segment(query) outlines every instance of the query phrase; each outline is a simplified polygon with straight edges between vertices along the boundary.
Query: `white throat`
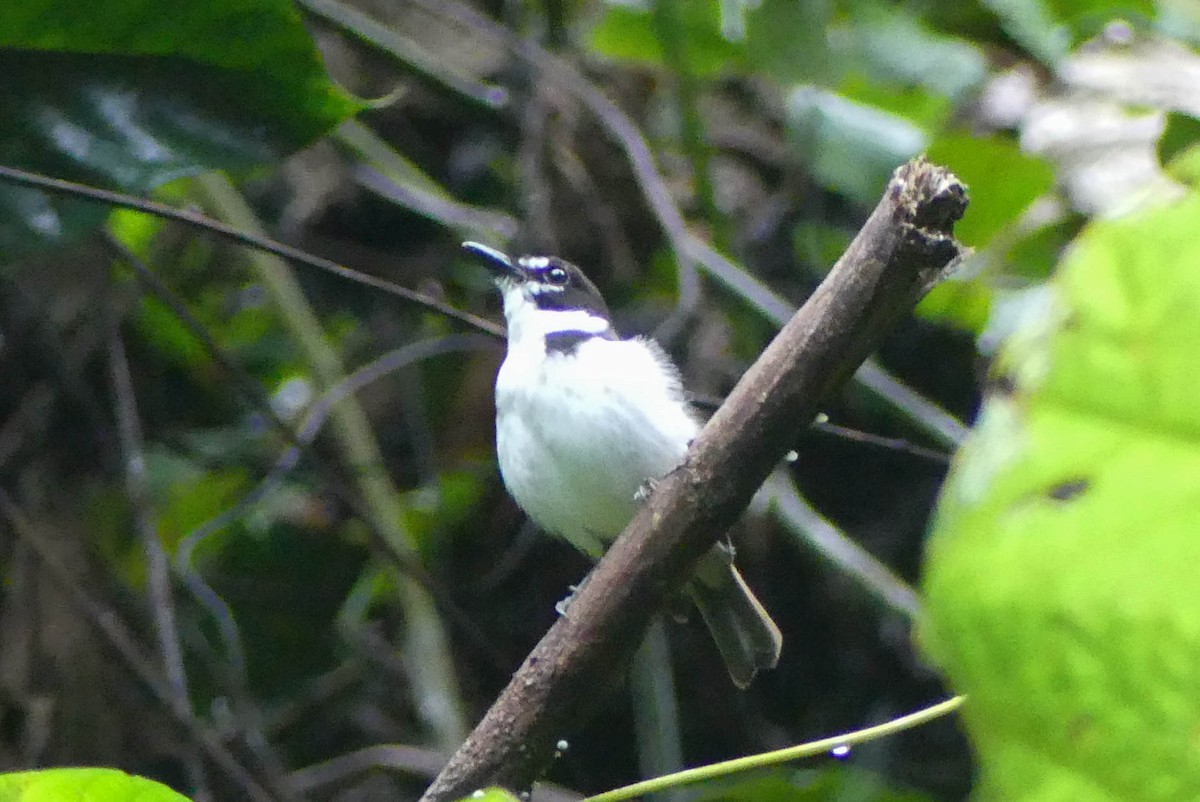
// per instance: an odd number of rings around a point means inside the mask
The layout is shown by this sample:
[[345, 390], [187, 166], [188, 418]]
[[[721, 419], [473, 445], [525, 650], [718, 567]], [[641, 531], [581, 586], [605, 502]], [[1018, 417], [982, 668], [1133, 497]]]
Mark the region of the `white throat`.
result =
[[560, 310], [539, 308], [520, 285], [502, 286], [504, 311], [507, 323], [507, 334], [510, 348], [529, 342], [535, 343], [537, 348], [542, 348], [545, 335], [560, 332], [585, 332], [600, 335], [611, 328], [611, 323], [605, 318], [580, 309]]

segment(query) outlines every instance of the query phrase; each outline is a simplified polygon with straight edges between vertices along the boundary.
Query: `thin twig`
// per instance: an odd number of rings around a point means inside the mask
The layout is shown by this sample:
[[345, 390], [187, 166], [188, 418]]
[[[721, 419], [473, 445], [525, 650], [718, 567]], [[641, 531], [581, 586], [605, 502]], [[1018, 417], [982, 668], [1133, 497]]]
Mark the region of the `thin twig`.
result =
[[946, 452], [920, 445], [899, 437], [889, 437], [859, 430], [831, 422], [826, 419], [820, 418], [811, 425], [814, 432], [831, 436], [847, 441], [918, 458], [944, 469], [950, 465], [951, 455]]
[[510, 215], [493, 209], [477, 207], [459, 201], [411, 161], [393, 148], [369, 127], [356, 119], [349, 119], [340, 124], [333, 133], [335, 140], [356, 155], [362, 169], [376, 171], [374, 178], [355, 170], [355, 178], [365, 188], [461, 233], [476, 236], [481, 232], [495, 236], [505, 241], [515, 236], [519, 227], [518, 221]]
[[892, 609], [911, 620], [916, 619], [921, 609], [919, 597], [915, 590], [882, 563], [820, 515], [801, 495], [790, 478], [777, 470], [764, 486], [778, 519], [799, 539], [875, 595]]
[[556, 133], [549, 142], [551, 160], [558, 172], [577, 194], [585, 205], [587, 217], [596, 227], [595, 235], [603, 243], [606, 263], [615, 275], [628, 280], [639, 275], [637, 261], [613, 204], [605, 195], [589, 171], [573, 141]]
[[274, 736], [278, 736], [311, 714], [313, 710], [357, 686], [364, 680], [366, 672], [361, 660], [352, 658], [343, 661], [335, 668], [306, 682], [300, 689], [281, 701], [278, 707], [270, 710], [264, 718], [264, 730]]
[[[448, 749], [460, 742], [469, 725], [457, 681], [448, 638], [430, 592], [412, 576], [403, 573], [397, 578], [396, 590], [405, 620], [401, 650], [407, 657], [414, 694], [424, 724], [430, 728], [438, 744]], [[389, 550], [415, 564], [419, 562], [417, 538], [404, 523], [404, 502], [387, 471], [377, 438], [364, 409], [352, 395], [330, 409], [333, 439], [353, 474], [354, 482], [374, 525]], [[271, 254], [251, 252], [250, 263], [302, 355], [316, 385], [323, 392], [337, 385], [345, 377], [341, 358], [330, 342], [318, 317], [290, 265]], [[199, 175], [195, 183], [221, 218], [234, 222], [241, 229], [258, 233], [262, 226], [255, 213], [229, 179], [220, 174]]]
[[244, 794], [246, 798], [258, 802], [275, 802], [290, 795], [269, 793], [227, 749], [216, 734], [202, 725], [194, 716], [189, 707], [179, 704], [169, 684], [145, 656], [132, 633], [115, 612], [91, 598], [83, 588], [74, 572], [64, 566], [35, 533], [34, 528], [6, 492], [0, 487], [0, 512], [16, 535], [32, 549], [67, 599], [101, 635], [155, 698], [199, 745], [205, 753]]
[[[110, 334], [110, 372], [116, 407], [119, 437], [125, 470], [126, 491], [132, 508], [135, 524], [144, 552], [149, 600], [154, 621], [158, 647], [174, 703], [194, 718], [190, 703], [187, 677], [176, 623], [175, 606], [171, 585], [169, 560], [159, 538], [151, 505], [144, 449], [144, 441], [132, 378], [124, 345], [119, 328], [119, 320], [114, 314]], [[210, 797], [201, 762], [193, 753], [184, 760], [191, 784], [200, 799]]]
[[[821, 413], [811, 425], [811, 431], [859, 444], [919, 458], [942, 467], [947, 467], [951, 460], [951, 455], [943, 451], [921, 445], [899, 437], [889, 437], [859, 430], [829, 421], [827, 414]], [[703, 394], [689, 394], [688, 398], [693, 407], [710, 416], [723, 402], [722, 397]]]
[[[293, 772], [289, 777], [290, 784], [298, 790], [307, 792], [328, 790], [330, 786], [343, 785], [354, 780], [360, 775], [379, 770], [405, 773], [416, 777], [431, 778], [445, 765], [447, 755], [428, 748], [408, 745], [386, 744], [363, 748]], [[541, 783], [533, 792], [530, 802], [580, 802], [581, 795], [551, 783]]]
[[147, 291], [170, 309], [176, 318], [200, 344], [210, 359], [230, 377], [254, 405], [258, 413], [263, 415], [267, 422], [287, 440], [294, 442], [295, 435], [290, 426], [279, 417], [262, 385], [219, 344], [206, 327], [190, 310], [187, 306], [143, 260], [135, 254], [110, 232], [104, 231], [103, 239], [113, 253], [131, 268], [139, 284]]
[[714, 241], [723, 247], [729, 245], [725, 234], [728, 226], [718, 207], [711, 172], [709, 147], [700, 108], [700, 84], [688, 61], [688, 41], [682, 6], [690, 0], [653, 0], [651, 11], [651, 22], [674, 82], [674, 102], [680, 127], [682, 149], [690, 163], [695, 199]]
[[782, 763], [825, 754], [838, 749], [845, 749], [910, 729], [954, 712], [966, 701], [966, 696], [955, 696], [912, 713], [874, 726], [782, 749], [707, 765], [684, 771], [668, 777], [659, 777], [588, 797], [581, 802], [621, 802], [664, 790], [737, 773], [778, 765]]
[[839, 388], [894, 323], [906, 315], [961, 250], [950, 232], [966, 206], [965, 187], [952, 174], [921, 159], [898, 168], [876, 209], [824, 282], [766, 349], [694, 441], [684, 464], [658, 481], [653, 493], [576, 593], [567, 614], [556, 621], [467, 740], [423, 796], [424, 802], [447, 802], [493, 783], [519, 790], [529, 787], [553, 756], [555, 743], [599, 705], [642, 638], [651, 618], [688, 579], [698, 559], [726, 532], [829, 394]]
[[909, 420], [943, 447], [952, 450], [957, 448], [967, 436], [969, 427], [888, 373], [875, 359], [871, 358], [865, 361], [854, 376], [858, 384], [894, 408], [905, 412]]
[[[199, 214], [123, 194], [11, 168], [0, 165], [0, 179], [67, 196], [80, 197], [180, 222], [222, 237], [371, 286], [446, 315], [500, 339], [505, 335], [500, 326], [405, 288], [260, 236], [237, 230]], [[854, 377], [861, 385], [898, 410], [945, 447], [956, 448], [966, 436], [967, 427], [940, 408], [893, 377], [872, 359], [866, 360]], [[665, 220], [679, 219], [680, 229], [671, 229], [660, 215], [660, 222], [674, 243], [683, 242], [698, 263], [771, 321], [782, 326], [795, 309], [759, 281], [686, 230], [677, 210]], [[625, 144], [639, 180], [643, 182], [643, 190], [659, 212], [665, 214], [658, 188], [667, 191], [648, 156], [648, 147], [635, 148], [625, 137], [640, 137], [634, 125], [614, 106], [602, 116], [605, 106], [592, 109], [607, 124], [619, 126], [612, 131]], [[691, 282], [686, 269], [682, 269], [680, 280], [680, 310], [689, 310], [697, 300], [687, 296]], [[676, 315], [661, 328], [659, 334], [667, 338], [683, 320]], [[597, 90], [581, 100], [612, 104]], [[666, 203], [674, 204], [667, 193]]]
[[521, 212], [524, 223], [525, 241], [536, 245], [539, 250], [553, 253], [560, 252], [561, 248], [553, 222], [555, 205], [554, 190], [547, 175], [548, 132], [551, 110], [548, 94], [543, 87], [527, 79], [529, 70], [513, 70], [518, 74], [511, 77], [515, 91], [525, 95], [519, 99], [516, 107], [519, 111], [517, 122], [518, 140], [513, 156], [514, 180], [514, 203]]
[[[811, 548], [895, 610], [911, 619], [919, 613], [919, 597], [913, 589], [885, 565], [867, 552], [845, 533], [838, 529], [813, 509], [786, 473], [776, 469], [764, 485], [763, 490], [772, 505], [772, 511], [788, 529], [807, 547]], [[811, 430], [895, 452], [916, 456], [944, 468], [949, 462], [949, 455], [897, 438], [887, 438], [832, 424], [822, 414], [813, 422]], [[720, 399], [693, 397], [693, 403], [703, 407], [719, 405]]]
[[[289, 473], [298, 465], [306, 447], [314, 441], [338, 403], [388, 373], [418, 361], [453, 352], [491, 347], [492, 341], [483, 335], [463, 334], [429, 339], [410, 344], [390, 352], [359, 369], [318, 397], [311, 405], [293, 443], [282, 451], [267, 474], [248, 492], [226, 509], [193, 529], [181, 539], [176, 552], [175, 565], [188, 588], [214, 618], [232, 669], [238, 677], [244, 677], [246, 670], [244, 650], [232, 610], [195, 567], [195, 551], [211, 537], [243, 518], [281, 486]], [[400, 555], [401, 562], [410, 575], [414, 570], [407, 555]]]
[[342, 786], [371, 771], [382, 770], [405, 773], [418, 777], [433, 777], [445, 763], [445, 754], [425, 747], [387, 744], [363, 748], [292, 772], [288, 779], [291, 787], [302, 792], [328, 791], [331, 786]]
[[[212, 360], [225, 371], [254, 403], [260, 412], [289, 442], [296, 446], [295, 432], [279, 418], [262, 386], [218, 344], [207, 329], [190, 311], [180, 298], [135, 254], [108, 231], [102, 237], [114, 254], [132, 269], [140, 285], [172, 310], [176, 317], [200, 343]], [[231, 610], [220, 596], [191, 565], [191, 554], [175, 567], [184, 585], [213, 618], [226, 650], [227, 669], [234, 685], [233, 694], [239, 701], [238, 712], [243, 715], [242, 730], [256, 729], [253, 725], [247, 726], [247, 719], [259, 720], [260, 714], [247, 710], [252, 706], [246, 691], [246, 669], [239, 631]], [[253, 739], [261, 744], [266, 741], [265, 730], [263, 736]]]
[[483, 231], [506, 240], [514, 236], [519, 226], [513, 218], [495, 212], [478, 210], [455, 201], [442, 198], [433, 193], [423, 192], [410, 185], [394, 179], [371, 167], [359, 164], [353, 167], [352, 175], [356, 183], [373, 194], [424, 216], [446, 227], [468, 235]]
[[[113, 236], [106, 233], [105, 240], [118, 256], [128, 264], [143, 287], [171, 309], [178, 319], [199, 342], [211, 359], [232, 377], [256, 408], [290, 445], [277, 459], [275, 470], [289, 471], [313, 444], [323, 422], [313, 422], [313, 431], [303, 440], [293, 428], [279, 417], [262, 386], [218, 343], [178, 296], [138, 257]], [[459, 608], [445, 588], [440, 587], [419, 565], [402, 558], [386, 547], [386, 538], [379, 532], [363, 502], [346, 486], [335, 459], [315, 459], [312, 464], [327, 475], [334, 493], [370, 530], [375, 541], [396, 568], [420, 581], [436, 598], [439, 606], [480, 654], [499, 667], [510, 663], [498, 659], [490, 643], [473, 618]], [[181, 572], [181, 578], [193, 593], [204, 595], [203, 603], [215, 619], [226, 643], [240, 643], [240, 638], [235, 638], [236, 625], [222, 601], [203, 581], [198, 582], [186, 572]], [[353, 380], [360, 387], [408, 363], [394, 351], [365, 366], [347, 380]], [[478, 348], [493, 347], [496, 341], [486, 336], [477, 338]]]
[[694, 263], [696, 255], [687, 245], [692, 238], [667, 186], [658, 173], [652, 152], [634, 122], [610, 99], [567, 62], [515, 34], [469, 6], [450, 0], [412, 0], [415, 4], [443, 18], [452, 20], [483, 36], [527, 61], [538, 70], [539, 79], [559, 85], [581, 100], [615, 137], [619, 146], [624, 150], [641, 188], [673, 246], [679, 267], [679, 291], [678, 324], [682, 323], [700, 301], [700, 286]]
[[503, 87], [487, 83], [452, 67], [448, 61], [428, 51], [418, 42], [371, 18], [352, 6], [320, 0], [304, 0], [301, 4], [316, 15], [325, 18], [343, 28], [354, 31], [360, 38], [392, 54], [428, 77], [458, 93], [490, 108], [501, 108], [508, 104], [508, 94]]
[[[107, 344], [107, 332], [103, 326], [75, 326], [73, 322], [63, 328], [77, 328], [77, 333], [68, 344], [61, 341], [59, 329], [48, 327], [46, 310], [15, 281], [9, 288], [15, 295], [0, 313], [6, 324], [4, 347], [9, 351], [27, 338], [33, 340], [22, 347], [48, 367], [56, 382], [51, 380], [36, 382], [25, 392], [17, 408], [0, 427], [0, 470], [8, 465], [26, 444], [43, 435], [51, 424], [60, 395], [84, 414], [92, 431], [103, 433], [110, 431], [111, 422], [93, 390], [83, 378], [92, 355]], [[112, 302], [123, 316], [127, 299], [119, 297]]]
[[195, 212], [124, 194], [0, 165], [0, 180], [61, 195], [81, 198], [178, 222], [205, 232], [296, 263], [321, 270], [376, 289], [460, 322], [475, 329], [503, 338], [503, 329], [491, 322], [415, 291], [284, 244], [264, 236], [239, 229]]

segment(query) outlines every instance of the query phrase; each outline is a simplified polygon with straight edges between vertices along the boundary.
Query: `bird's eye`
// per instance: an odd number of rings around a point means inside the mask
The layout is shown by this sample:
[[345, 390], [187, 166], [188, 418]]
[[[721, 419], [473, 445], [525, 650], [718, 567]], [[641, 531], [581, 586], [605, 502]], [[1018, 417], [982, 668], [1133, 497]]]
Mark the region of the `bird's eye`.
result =
[[558, 286], [562, 286], [567, 284], [569, 280], [569, 275], [567, 271], [560, 267], [553, 267], [546, 274], [547, 281], [552, 284]]

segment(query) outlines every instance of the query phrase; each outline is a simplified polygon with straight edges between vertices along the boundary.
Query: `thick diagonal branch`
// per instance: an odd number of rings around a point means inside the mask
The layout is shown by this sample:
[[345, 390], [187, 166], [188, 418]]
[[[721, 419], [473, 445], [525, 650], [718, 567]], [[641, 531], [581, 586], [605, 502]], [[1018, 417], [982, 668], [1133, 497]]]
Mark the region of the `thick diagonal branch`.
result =
[[556, 741], [573, 731], [604, 697], [637, 646], [653, 614], [683, 585], [697, 561], [738, 517], [762, 482], [815, 416], [822, 401], [847, 380], [885, 334], [945, 272], [962, 250], [952, 236], [952, 226], [966, 208], [965, 188], [951, 173], [920, 158], [898, 169], [874, 212], [827, 278], [758, 359], [696, 439], [684, 464], [657, 483], [653, 494], [581, 587], [565, 616], [559, 619], [529, 656], [481, 722], [429, 788], [422, 802], [447, 802], [492, 784], [518, 789], [528, 788], [553, 757]]

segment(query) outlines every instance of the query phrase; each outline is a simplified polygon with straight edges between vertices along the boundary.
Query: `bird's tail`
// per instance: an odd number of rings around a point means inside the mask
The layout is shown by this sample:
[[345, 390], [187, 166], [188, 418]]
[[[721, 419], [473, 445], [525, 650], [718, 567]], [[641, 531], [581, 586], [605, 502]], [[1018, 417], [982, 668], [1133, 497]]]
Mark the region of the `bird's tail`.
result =
[[740, 688], [747, 688], [759, 670], [774, 668], [779, 659], [782, 646], [782, 635], [773, 620], [755, 596], [733, 564], [732, 548], [722, 542], [714, 547], [702, 560], [689, 586], [689, 593], [712, 635], [733, 682]]

